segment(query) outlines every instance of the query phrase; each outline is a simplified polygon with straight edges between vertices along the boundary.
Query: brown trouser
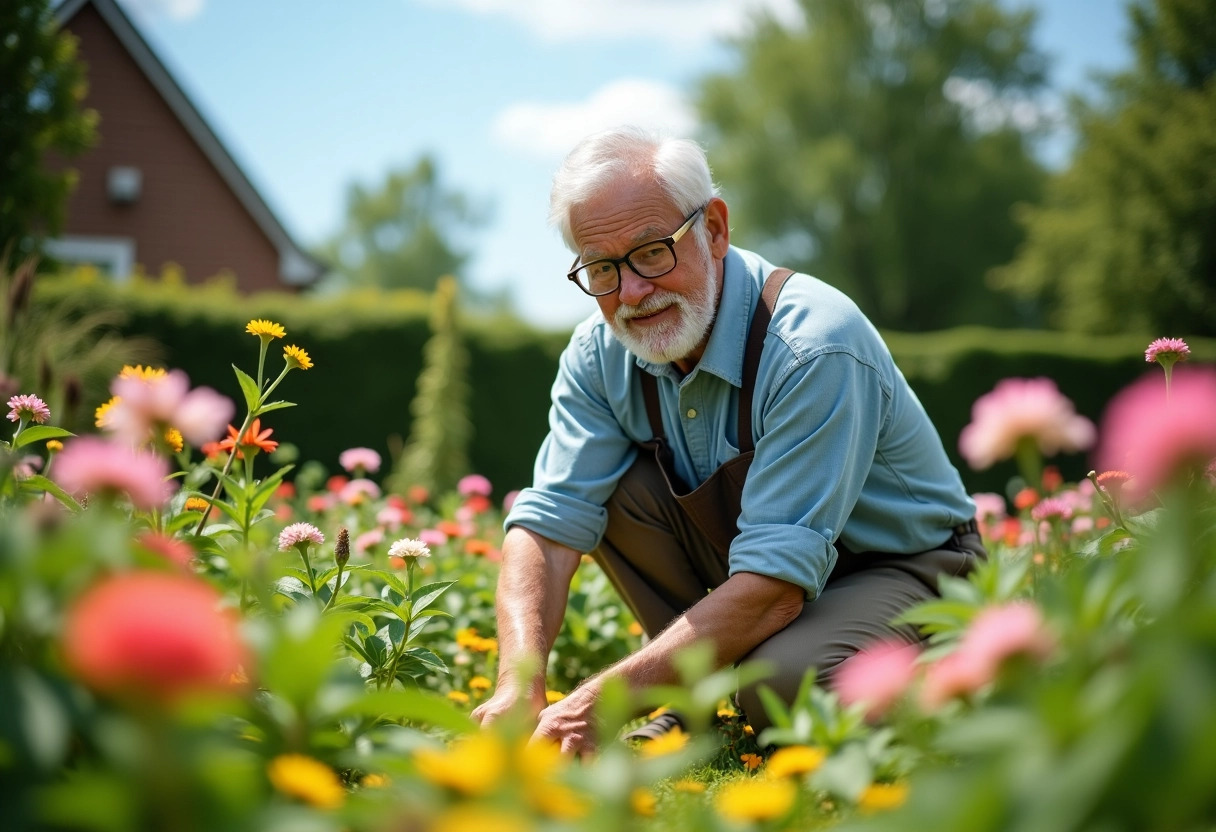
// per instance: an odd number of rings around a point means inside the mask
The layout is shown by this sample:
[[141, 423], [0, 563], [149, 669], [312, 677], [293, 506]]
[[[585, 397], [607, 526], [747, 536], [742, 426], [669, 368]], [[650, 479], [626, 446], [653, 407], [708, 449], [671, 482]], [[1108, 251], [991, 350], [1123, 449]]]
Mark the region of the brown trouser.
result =
[[[940, 548], [912, 555], [840, 552], [838, 563], [820, 596], [804, 605], [801, 614], [791, 624], [758, 645], [743, 661], [762, 659], [774, 665], [776, 674], [763, 681], [787, 702], [792, 700], [807, 669], [814, 667], [820, 684], [828, 684], [839, 663], [873, 641], [892, 638], [914, 643], [920, 639], [913, 626], [894, 626], [889, 622], [912, 605], [937, 596], [937, 579], [941, 574], [964, 575], [987, 554], [977, 533], [956, 531]], [[602, 542], [592, 554], [649, 636], [653, 636], [728, 578], [728, 563], [676, 502], [653, 457], [644, 451], [622, 479], [606, 506], [609, 522]], [[754, 687], [740, 690], [739, 703], [757, 733], [770, 724]]]

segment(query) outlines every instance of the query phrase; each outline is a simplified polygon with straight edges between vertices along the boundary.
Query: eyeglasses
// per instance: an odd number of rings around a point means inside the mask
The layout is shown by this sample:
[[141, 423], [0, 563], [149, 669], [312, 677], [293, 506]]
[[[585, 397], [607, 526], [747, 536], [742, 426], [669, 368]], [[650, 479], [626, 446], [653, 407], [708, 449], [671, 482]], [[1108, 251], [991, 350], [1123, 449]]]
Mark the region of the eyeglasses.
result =
[[674, 246], [692, 226], [695, 219], [707, 206], [703, 205], [692, 212], [671, 236], [647, 242], [631, 250], [622, 257], [601, 259], [579, 266], [577, 257], [567, 277], [585, 293], [597, 297], [616, 292], [620, 284], [620, 266], [627, 263], [638, 276], [648, 279], [658, 278], [672, 271], [678, 265]]

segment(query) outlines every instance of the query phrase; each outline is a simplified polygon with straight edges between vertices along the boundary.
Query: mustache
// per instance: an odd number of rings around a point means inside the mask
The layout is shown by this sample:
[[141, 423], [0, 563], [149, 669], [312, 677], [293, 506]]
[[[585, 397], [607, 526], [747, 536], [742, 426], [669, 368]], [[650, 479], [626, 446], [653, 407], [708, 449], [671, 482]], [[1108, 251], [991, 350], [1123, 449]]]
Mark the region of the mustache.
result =
[[615, 317], [618, 321], [625, 321], [654, 314], [672, 306], [682, 307], [682, 297], [673, 293], [666, 293], [660, 294], [656, 293], [647, 296], [638, 304], [634, 306], [622, 305], [616, 310]]

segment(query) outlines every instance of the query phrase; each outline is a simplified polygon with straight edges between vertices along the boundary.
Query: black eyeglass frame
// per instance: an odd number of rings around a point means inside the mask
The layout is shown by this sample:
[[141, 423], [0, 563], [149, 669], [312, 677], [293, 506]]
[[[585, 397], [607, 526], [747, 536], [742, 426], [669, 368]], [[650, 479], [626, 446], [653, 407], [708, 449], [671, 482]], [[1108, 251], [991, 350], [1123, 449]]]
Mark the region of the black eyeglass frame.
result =
[[[621, 264], [627, 264], [640, 277], [647, 280], [656, 279], [670, 273], [678, 264], [678, 257], [675, 251], [675, 245], [692, 227], [697, 216], [709, 206], [707, 202], [689, 214], [679, 228], [671, 236], [647, 241], [635, 247], [620, 258], [600, 258], [579, 266], [579, 259], [577, 256], [566, 277], [586, 294], [593, 297], [599, 297], [609, 295], [619, 290], [621, 279]], [[671, 253], [673, 261], [671, 268], [655, 275], [642, 275], [630, 259], [635, 253], [659, 243], [665, 244]], [[615, 284], [611, 289], [597, 293], [584, 286], [576, 276], [579, 271], [603, 263], [611, 263], [616, 271], [617, 279]]]

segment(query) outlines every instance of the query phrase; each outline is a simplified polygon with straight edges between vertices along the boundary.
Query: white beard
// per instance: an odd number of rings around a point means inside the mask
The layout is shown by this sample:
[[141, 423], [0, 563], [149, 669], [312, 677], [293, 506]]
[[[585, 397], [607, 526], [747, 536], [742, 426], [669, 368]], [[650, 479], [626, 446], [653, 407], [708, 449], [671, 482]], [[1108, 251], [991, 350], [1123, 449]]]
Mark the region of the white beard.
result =
[[[628, 350], [644, 360], [658, 364], [673, 362], [686, 358], [704, 341], [714, 322], [716, 313], [716, 296], [712, 272], [707, 269], [704, 280], [696, 290], [686, 295], [659, 289], [646, 296], [638, 306], [619, 305], [609, 324], [614, 334]], [[673, 305], [676, 309], [674, 318], [657, 325], [644, 325], [646, 329], [630, 326], [630, 319], [653, 314]]]

